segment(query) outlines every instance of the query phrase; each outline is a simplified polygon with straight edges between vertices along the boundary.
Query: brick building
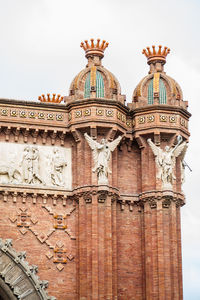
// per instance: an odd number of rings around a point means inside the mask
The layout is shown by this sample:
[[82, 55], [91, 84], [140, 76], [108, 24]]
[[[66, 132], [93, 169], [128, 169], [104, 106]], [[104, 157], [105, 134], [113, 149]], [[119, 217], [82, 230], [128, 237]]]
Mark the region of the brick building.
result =
[[140, 81], [133, 93], [132, 103], [125, 104], [125, 96], [121, 94], [120, 85], [115, 76], [101, 65], [107, 43], [93, 40], [81, 43], [88, 61], [86, 67], [72, 80], [68, 97], [42, 95], [37, 102], [29, 102], [4, 99], [0, 99], [0, 230], [0, 299], [25, 299], [29, 300], [46, 299], [70, 300], [75, 299], [117, 299], [121, 300], [168, 299], [183, 299], [182, 287], [180, 209], [185, 200], [181, 187], [184, 177], [184, 157], [189, 136], [187, 102], [183, 100], [182, 92], [178, 83], [164, 72], [164, 66], [169, 49], [161, 47], [143, 50], [150, 68], [147, 76]]

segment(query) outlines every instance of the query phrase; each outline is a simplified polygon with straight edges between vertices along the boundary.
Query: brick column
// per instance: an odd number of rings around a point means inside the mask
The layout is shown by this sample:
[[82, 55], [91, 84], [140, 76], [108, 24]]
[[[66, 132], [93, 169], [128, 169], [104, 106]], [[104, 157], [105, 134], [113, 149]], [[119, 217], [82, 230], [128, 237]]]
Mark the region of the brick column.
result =
[[157, 299], [168, 300], [174, 299], [179, 300], [183, 299], [182, 291], [181, 252], [180, 229], [180, 209], [175, 201], [172, 197], [159, 197], [157, 198], [148, 198], [144, 205], [144, 251], [145, 271], [146, 293], [146, 299], [149, 300]]

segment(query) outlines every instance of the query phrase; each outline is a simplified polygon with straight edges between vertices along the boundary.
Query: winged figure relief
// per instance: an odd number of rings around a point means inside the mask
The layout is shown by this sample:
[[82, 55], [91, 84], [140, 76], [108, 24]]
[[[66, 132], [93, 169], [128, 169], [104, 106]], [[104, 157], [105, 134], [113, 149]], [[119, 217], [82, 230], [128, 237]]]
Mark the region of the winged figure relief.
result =
[[92, 170], [93, 172], [97, 172], [98, 182], [100, 184], [108, 184], [108, 174], [111, 173], [108, 163], [110, 159], [111, 155], [111, 151], [112, 153], [123, 138], [120, 136], [113, 141], [112, 142], [108, 142], [107, 140], [103, 138], [100, 143], [99, 143], [91, 138], [86, 132], [84, 135], [86, 140], [91, 148], [94, 162], [94, 167]]
[[181, 180], [183, 183], [184, 173], [184, 165], [183, 160], [187, 149], [187, 145], [186, 141], [182, 142], [183, 140], [181, 136], [178, 136], [177, 140], [178, 142], [175, 147], [172, 147], [166, 146], [164, 150], [157, 146], [149, 139], [147, 141], [151, 148], [155, 157], [155, 161], [157, 166], [157, 178], [161, 178], [162, 182], [163, 189], [170, 189], [172, 188], [173, 180], [177, 178], [175, 177], [174, 173], [174, 169], [176, 161], [176, 158], [180, 156], [181, 158]]

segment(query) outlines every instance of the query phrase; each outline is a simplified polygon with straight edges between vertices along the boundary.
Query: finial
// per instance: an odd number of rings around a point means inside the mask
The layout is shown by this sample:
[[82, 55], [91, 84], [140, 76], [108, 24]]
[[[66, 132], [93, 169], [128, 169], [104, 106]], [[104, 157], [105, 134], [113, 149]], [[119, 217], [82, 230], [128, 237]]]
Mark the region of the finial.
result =
[[49, 92], [47, 95], [47, 99], [46, 97], [43, 93], [42, 95], [38, 97], [38, 100], [42, 102], [55, 103], [59, 103], [64, 99], [63, 95], [62, 98], [60, 94], [59, 93], [56, 98], [56, 93], [55, 95], [54, 93], [51, 99]]
[[164, 47], [163, 51], [161, 45], [158, 46], [158, 50], [156, 52], [155, 45], [152, 46], [152, 50], [151, 52], [150, 47], [146, 47], [146, 49], [143, 49], [142, 54], [144, 54], [147, 58], [147, 63], [150, 64], [154, 62], [159, 62], [163, 64], [163, 66], [166, 62], [166, 56], [170, 53], [170, 49], [168, 47]]
[[81, 47], [85, 50], [85, 54], [86, 58], [90, 57], [91, 56], [99, 56], [101, 58], [105, 57], [104, 56], [104, 52], [107, 47], [108, 47], [109, 43], [107, 43], [104, 39], [100, 44], [100, 38], [99, 40], [98, 38], [96, 43], [94, 43], [94, 39], [90, 39], [91, 43], [88, 42], [88, 40], [86, 40], [83, 42], [81, 42], [80, 47]]

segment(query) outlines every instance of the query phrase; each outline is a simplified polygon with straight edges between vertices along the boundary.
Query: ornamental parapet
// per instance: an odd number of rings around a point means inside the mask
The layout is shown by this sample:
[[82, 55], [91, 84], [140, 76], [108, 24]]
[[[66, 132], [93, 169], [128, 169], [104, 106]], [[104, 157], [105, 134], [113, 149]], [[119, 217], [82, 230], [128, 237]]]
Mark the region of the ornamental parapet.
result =
[[168, 106], [151, 105], [151, 106], [142, 107], [134, 110], [134, 132], [142, 132], [143, 134], [147, 134], [151, 132], [158, 131], [166, 131], [173, 133], [178, 131], [182, 133], [185, 137], [189, 135], [188, 126], [188, 122], [190, 115], [187, 111], [180, 107]]

